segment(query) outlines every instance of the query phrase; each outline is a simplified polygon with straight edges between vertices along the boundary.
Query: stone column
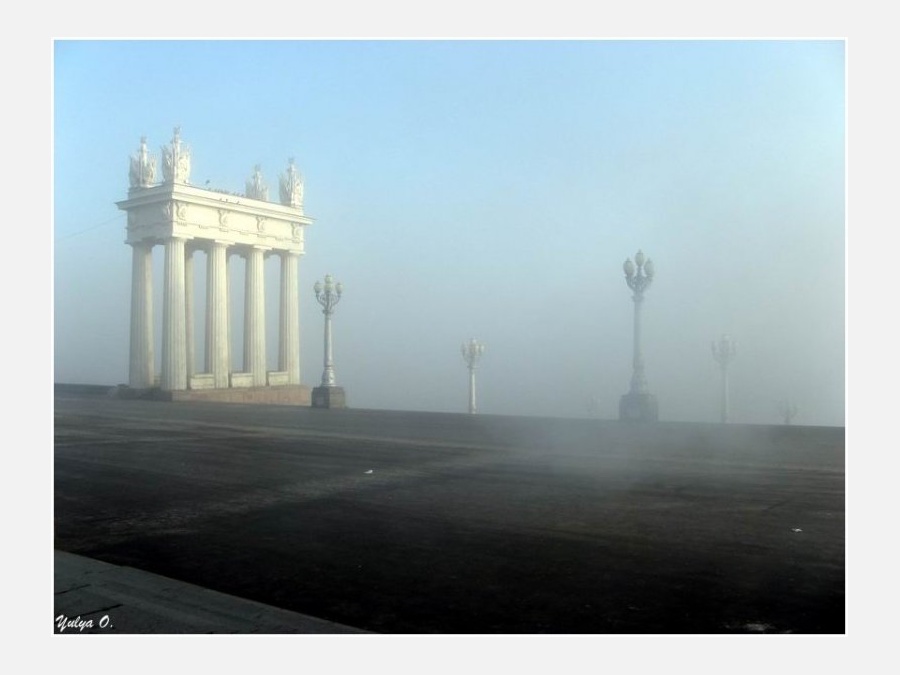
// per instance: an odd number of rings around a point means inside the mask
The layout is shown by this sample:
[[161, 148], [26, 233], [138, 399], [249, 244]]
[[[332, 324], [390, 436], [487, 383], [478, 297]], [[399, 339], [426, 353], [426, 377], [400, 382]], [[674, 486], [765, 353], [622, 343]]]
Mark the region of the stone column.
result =
[[150, 388], [154, 383], [153, 324], [152, 297], [152, 243], [146, 242], [132, 243], [133, 253], [129, 373], [129, 386], [133, 388]]
[[165, 241], [164, 290], [162, 349], [162, 369], [160, 387], [164, 390], [184, 390], [187, 386], [185, 310], [185, 239], [173, 237]]
[[210, 244], [207, 256], [207, 278], [205, 372], [214, 374], [214, 388], [225, 388], [229, 387], [230, 353], [228, 299], [227, 243], [213, 240]]
[[228, 348], [228, 357], [229, 387], [230, 385], [230, 375], [234, 369], [235, 365], [233, 361], [236, 355], [233, 348], [234, 340], [233, 342], [232, 319], [237, 316], [232, 304], [231, 284], [233, 269], [232, 258], [236, 255], [241, 258], [239, 250], [232, 247], [227, 250], [226, 255], [226, 271], [227, 303], [227, 308], [228, 336], [227, 340]]
[[186, 343], [186, 372], [188, 387], [190, 383], [190, 378], [195, 372], [194, 302], [193, 249], [192, 247], [186, 247], [185, 258], [185, 321]]
[[721, 422], [726, 424], [729, 420], [729, 400], [728, 373], [727, 368], [722, 367], [721, 390]]
[[288, 372], [288, 383], [292, 385], [300, 385], [299, 307], [298, 272], [299, 253], [291, 251], [280, 251], [281, 263], [280, 293], [279, 336], [279, 352], [278, 371]]
[[245, 285], [244, 340], [244, 372], [252, 373], [253, 386], [266, 386], [265, 305], [264, 280], [264, 257], [265, 247], [251, 246], [247, 250]]

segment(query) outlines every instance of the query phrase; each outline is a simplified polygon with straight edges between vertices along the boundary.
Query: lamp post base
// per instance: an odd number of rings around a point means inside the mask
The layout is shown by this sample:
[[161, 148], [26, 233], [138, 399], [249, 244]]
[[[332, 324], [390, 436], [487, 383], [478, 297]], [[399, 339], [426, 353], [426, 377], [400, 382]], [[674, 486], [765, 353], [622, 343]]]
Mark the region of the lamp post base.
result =
[[311, 404], [313, 408], [346, 408], [346, 398], [344, 388], [336, 386], [319, 386], [312, 389]]
[[655, 396], [651, 394], [631, 393], [622, 396], [620, 400], [619, 411], [619, 419], [623, 421], [636, 422], [654, 422], [658, 421], [658, 404]]

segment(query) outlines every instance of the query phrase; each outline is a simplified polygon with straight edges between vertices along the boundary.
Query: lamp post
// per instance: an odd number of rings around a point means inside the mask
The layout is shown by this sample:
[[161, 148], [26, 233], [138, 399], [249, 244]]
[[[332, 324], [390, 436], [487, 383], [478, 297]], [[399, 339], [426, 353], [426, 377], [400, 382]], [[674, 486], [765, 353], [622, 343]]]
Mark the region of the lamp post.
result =
[[464, 342], [461, 347], [461, 352], [463, 357], [467, 364], [469, 372], [469, 400], [468, 411], [471, 415], [476, 413], [475, 374], [476, 364], [483, 354], [485, 346], [472, 337], [467, 343]]
[[717, 342], [715, 340], [711, 345], [713, 358], [719, 365], [721, 373], [721, 422], [726, 424], [729, 420], [729, 402], [728, 379], [728, 367], [736, 354], [736, 344], [726, 335], [722, 335]]
[[658, 417], [658, 405], [655, 397], [648, 392], [644, 369], [643, 355], [641, 349], [641, 311], [644, 294], [651, 284], [654, 277], [654, 269], [652, 261], [646, 258], [640, 249], [632, 262], [630, 258], [625, 261], [623, 268], [627, 285], [633, 291], [634, 311], [633, 352], [633, 370], [629, 393], [620, 398], [620, 419], [632, 421], [656, 421]]
[[332, 274], [326, 274], [324, 284], [318, 281], [314, 284], [314, 292], [317, 300], [323, 308], [322, 312], [325, 317], [324, 328], [324, 369], [320, 386], [315, 388], [312, 393], [312, 407], [334, 408], [345, 407], [345, 394], [343, 388], [337, 386], [334, 372], [331, 321], [335, 306], [340, 301], [343, 291], [343, 286], [341, 282], [334, 283]]
[[785, 425], [791, 425], [793, 418], [798, 414], [798, 409], [796, 405], [788, 400], [784, 400], [779, 403], [778, 408], [779, 415], [783, 418]]

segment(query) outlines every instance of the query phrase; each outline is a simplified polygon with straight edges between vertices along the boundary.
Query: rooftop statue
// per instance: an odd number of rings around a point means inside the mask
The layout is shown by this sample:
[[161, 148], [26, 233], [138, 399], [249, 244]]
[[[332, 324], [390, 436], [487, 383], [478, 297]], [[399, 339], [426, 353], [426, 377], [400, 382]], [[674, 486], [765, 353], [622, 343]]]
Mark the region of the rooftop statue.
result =
[[261, 166], [257, 164], [254, 168], [254, 174], [246, 183], [246, 195], [247, 197], [264, 201], [268, 201], [268, 188], [263, 179], [261, 171]]
[[298, 208], [302, 208], [303, 194], [303, 187], [302, 176], [295, 166], [293, 157], [291, 158], [286, 173], [281, 174], [280, 179], [280, 199], [282, 204]]
[[155, 183], [156, 175], [156, 158], [149, 154], [147, 147], [146, 136], [142, 136], [138, 153], [131, 156], [130, 160], [129, 179], [131, 188], [142, 188], [149, 187]]
[[188, 183], [190, 174], [190, 148], [182, 145], [180, 137], [180, 127], [175, 127], [171, 146], [162, 148], [163, 158], [163, 174], [165, 182]]

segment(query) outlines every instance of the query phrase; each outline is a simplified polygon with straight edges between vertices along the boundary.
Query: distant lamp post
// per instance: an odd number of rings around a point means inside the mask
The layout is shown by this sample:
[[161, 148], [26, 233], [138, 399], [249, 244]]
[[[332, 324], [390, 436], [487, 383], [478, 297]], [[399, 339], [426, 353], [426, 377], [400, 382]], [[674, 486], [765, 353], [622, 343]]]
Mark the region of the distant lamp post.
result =
[[791, 425], [793, 418], [798, 414], [798, 410], [796, 405], [787, 400], [779, 402], [778, 411], [783, 420], [785, 425]]
[[484, 352], [485, 346], [472, 337], [467, 343], [464, 342], [461, 347], [461, 352], [463, 357], [467, 364], [469, 372], [469, 394], [468, 413], [475, 414], [477, 410], [476, 405], [475, 380], [475, 371], [477, 362], [479, 361]]
[[589, 417], [599, 418], [601, 413], [601, 399], [597, 396], [592, 396], [588, 399], [587, 406], [587, 411]]
[[644, 294], [651, 284], [654, 277], [654, 268], [651, 260], [646, 258], [640, 249], [635, 256], [633, 263], [629, 257], [623, 265], [627, 285], [633, 291], [634, 311], [633, 354], [633, 371], [629, 393], [620, 398], [620, 420], [649, 422], [658, 420], [658, 406], [656, 398], [648, 392], [641, 348], [641, 310]]
[[736, 344], [726, 335], [722, 335], [718, 341], [714, 341], [711, 345], [713, 358], [719, 365], [721, 373], [721, 422], [726, 424], [729, 420], [729, 401], [728, 368], [736, 353]]
[[320, 386], [313, 389], [312, 396], [312, 406], [319, 408], [341, 408], [346, 407], [346, 398], [343, 388], [336, 386], [333, 361], [332, 333], [331, 326], [334, 309], [342, 297], [343, 286], [340, 282], [334, 283], [332, 275], [327, 273], [323, 284], [317, 280], [314, 286], [314, 292], [317, 300], [323, 308], [322, 312], [325, 317], [324, 330], [324, 369]]

